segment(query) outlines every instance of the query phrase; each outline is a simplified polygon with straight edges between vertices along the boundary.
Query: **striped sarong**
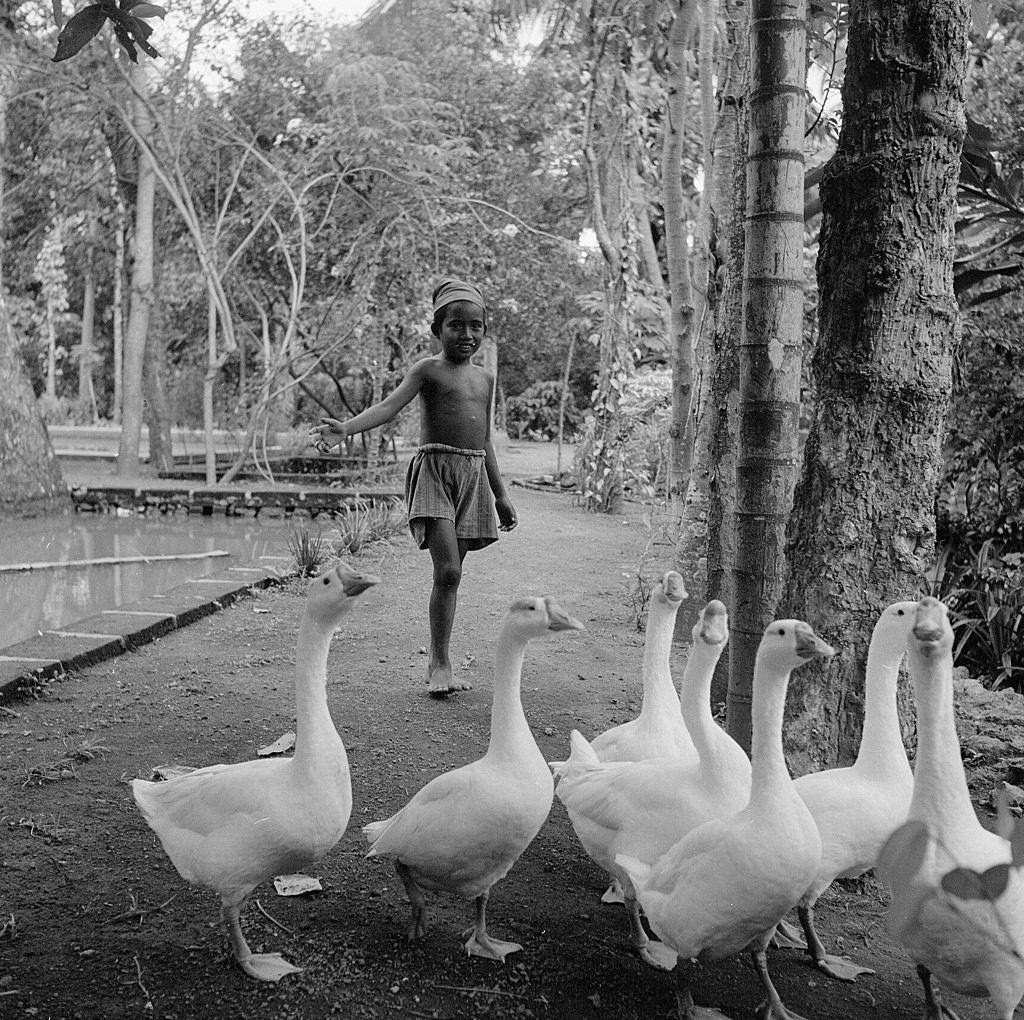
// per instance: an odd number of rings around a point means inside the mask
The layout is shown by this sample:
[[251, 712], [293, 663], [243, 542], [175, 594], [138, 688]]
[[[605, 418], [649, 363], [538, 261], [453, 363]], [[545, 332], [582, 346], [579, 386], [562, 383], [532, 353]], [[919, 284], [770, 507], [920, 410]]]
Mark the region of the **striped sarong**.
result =
[[427, 520], [444, 519], [454, 522], [457, 537], [470, 549], [480, 549], [496, 541], [498, 536], [492, 494], [488, 483], [483, 450], [462, 449], [444, 444], [430, 443], [418, 448], [408, 468], [405, 485], [405, 495], [411, 532], [420, 549], [427, 548]]

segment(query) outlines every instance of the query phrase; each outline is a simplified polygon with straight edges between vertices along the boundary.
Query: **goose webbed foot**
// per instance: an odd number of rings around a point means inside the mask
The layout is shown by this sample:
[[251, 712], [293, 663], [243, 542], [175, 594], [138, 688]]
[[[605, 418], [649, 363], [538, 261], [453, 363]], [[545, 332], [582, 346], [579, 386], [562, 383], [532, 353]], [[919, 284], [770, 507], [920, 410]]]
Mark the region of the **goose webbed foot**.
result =
[[862, 974], [874, 974], [874, 970], [856, 964], [847, 957], [828, 954], [816, 930], [814, 908], [813, 904], [798, 906], [799, 917], [806, 936], [806, 951], [812, 958], [815, 966], [824, 973], [839, 980], [853, 982]]
[[650, 940], [642, 924], [639, 905], [634, 893], [624, 891], [624, 899], [629, 927], [631, 944], [643, 962], [656, 969], [670, 971], [676, 966], [678, 958], [676, 952], [663, 943]]
[[601, 897], [601, 902], [609, 904], [624, 903], [625, 901], [621, 885], [617, 879], [613, 879], [612, 881]]
[[493, 938], [486, 933], [486, 908], [488, 892], [476, 897], [476, 919], [475, 924], [464, 930], [462, 934], [470, 936], [464, 946], [468, 955], [504, 962], [506, 956], [523, 948], [520, 944]]
[[677, 1012], [679, 1020], [730, 1020], [727, 1016], [713, 1007], [699, 1006], [694, 1003], [690, 987], [693, 964], [691, 960], [679, 960], [675, 967]]
[[858, 965], [845, 956], [837, 956], [830, 954], [825, 954], [814, 961], [817, 968], [827, 975], [842, 981], [853, 982], [862, 974], [874, 974], [876, 970]]
[[768, 969], [765, 949], [757, 949], [752, 954], [754, 965], [767, 997], [757, 1006], [756, 1015], [760, 1020], [804, 1020], [804, 1018], [790, 1010], [783, 1003], [771, 979]]
[[225, 905], [222, 908], [222, 917], [227, 926], [233, 952], [237, 962], [246, 974], [258, 980], [269, 982], [276, 982], [286, 975], [293, 973], [301, 973], [301, 969], [289, 963], [278, 953], [252, 954], [241, 930], [240, 919], [240, 905], [231, 906]]
[[276, 982], [286, 975], [294, 973], [301, 973], [302, 969], [294, 966], [287, 962], [280, 953], [251, 954], [246, 958], [239, 958], [238, 962], [245, 973], [250, 976], [259, 980], [270, 982]]
[[771, 940], [771, 945], [776, 948], [790, 948], [807, 949], [807, 944], [797, 928], [781, 918], [776, 927]]
[[925, 997], [925, 1007], [924, 1020], [959, 1020], [958, 1014], [942, 1003], [938, 988], [932, 985], [931, 973], [924, 965], [918, 964], [916, 969], [923, 986]]

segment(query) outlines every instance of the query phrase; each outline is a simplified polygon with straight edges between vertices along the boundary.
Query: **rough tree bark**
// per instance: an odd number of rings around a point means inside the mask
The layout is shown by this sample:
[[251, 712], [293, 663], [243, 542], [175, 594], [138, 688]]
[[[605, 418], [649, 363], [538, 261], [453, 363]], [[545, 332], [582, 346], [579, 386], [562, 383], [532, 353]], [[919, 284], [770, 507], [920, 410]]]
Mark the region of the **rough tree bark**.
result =
[[[138, 153], [138, 172], [133, 235], [130, 304], [124, 338], [122, 427], [117, 462], [117, 475], [132, 475], [138, 471], [140, 438], [143, 421], [143, 378], [146, 343], [154, 294], [153, 260], [154, 242], [154, 213], [156, 178], [152, 162], [147, 152], [140, 147]], [[153, 129], [147, 102], [149, 66], [141, 63], [132, 65], [130, 77], [135, 94], [133, 100], [133, 117], [136, 130], [143, 138], [151, 140]]]
[[600, 348], [598, 378], [593, 397], [593, 422], [577, 452], [583, 505], [598, 512], [619, 513], [623, 502], [623, 458], [621, 438], [621, 398], [626, 383], [633, 372], [630, 284], [635, 280], [635, 225], [631, 222], [634, 203], [630, 188], [635, 128], [631, 118], [625, 79], [629, 56], [629, 36], [622, 24], [611, 19], [597, 27], [590, 17], [591, 86], [587, 99], [583, 147], [593, 224], [604, 262], [603, 282], [604, 308], [599, 330]]
[[789, 574], [784, 599], [787, 612], [807, 620], [839, 646], [839, 655], [824, 669], [809, 665], [790, 687], [786, 735], [796, 771], [852, 761], [859, 742], [863, 708], [863, 676], [869, 633], [881, 608], [895, 600], [913, 596], [934, 551], [934, 504], [951, 383], [952, 354], [960, 338], [952, 270], [958, 170], [965, 129], [964, 93], [970, 0], [907, 0], [899, 5], [857, 0], [851, 4], [847, 67], [843, 89], [844, 121], [836, 154], [827, 164], [821, 186], [823, 217], [819, 257], [820, 336], [812, 364], [818, 397], [789, 531]]
[[[743, 0], [725, 0], [724, 13], [726, 32], [718, 120], [712, 147], [711, 206], [709, 212], [709, 252], [713, 257], [708, 281], [706, 313], [701, 333], [701, 363], [707, 376], [706, 395], [701, 402], [694, 458], [694, 489], [687, 501], [687, 513], [694, 513], [701, 508], [696, 496], [706, 505], [707, 554], [705, 599], [718, 598], [728, 606], [734, 605], [732, 568], [735, 558], [736, 451], [738, 447], [739, 397], [738, 351], [742, 319], [742, 289], [745, 236], [747, 120], [745, 110], [748, 89], [747, 8]], [[715, 703], [726, 701], [729, 670], [728, 647], [716, 671], [711, 693]]]
[[662, 195], [665, 223], [665, 246], [670, 296], [670, 325], [669, 348], [672, 353], [672, 417], [669, 433], [668, 503], [672, 519], [679, 521], [690, 479], [693, 438], [691, 399], [693, 384], [693, 342], [694, 310], [687, 236], [686, 208], [682, 183], [682, 164], [686, 110], [689, 92], [689, 76], [686, 60], [696, 12], [696, 0], [675, 0], [673, 21], [669, 30], [667, 47], [666, 118], [662, 165]]
[[750, 748], [752, 675], [756, 651], [765, 626], [773, 619], [782, 590], [786, 525], [797, 471], [803, 308], [803, 137], [804, 133], [806, 0], [755, 0], [751, 8], [749, 122], [747, 151], [746, 238], [743, 293], [743, 326], [739, 353], [740, 393], [739, 445], [737, 454], [736, 557], [734, 566], [735, 596], [730, 622], [730, 670], [726, 721], [730, 733], [746, 750]]

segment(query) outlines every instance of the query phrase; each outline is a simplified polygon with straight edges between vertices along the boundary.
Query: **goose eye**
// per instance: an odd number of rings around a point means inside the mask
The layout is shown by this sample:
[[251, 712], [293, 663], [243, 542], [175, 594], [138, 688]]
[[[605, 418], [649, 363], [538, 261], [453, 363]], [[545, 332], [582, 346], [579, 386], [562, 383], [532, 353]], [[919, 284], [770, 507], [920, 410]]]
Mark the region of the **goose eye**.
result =
[[323, 584], [325, 585], [329, 585], [330, 583], [330, 578], [326, 576], [323, 580]]
[[780, 627], [777, 633], [781, 636], [785, 636], [786, 632], [786, 628], [782, 627]]
[[897, 611], [897, 615], [901, 617], [905, 615], [906, 615], [904, 610], [900, 609]]

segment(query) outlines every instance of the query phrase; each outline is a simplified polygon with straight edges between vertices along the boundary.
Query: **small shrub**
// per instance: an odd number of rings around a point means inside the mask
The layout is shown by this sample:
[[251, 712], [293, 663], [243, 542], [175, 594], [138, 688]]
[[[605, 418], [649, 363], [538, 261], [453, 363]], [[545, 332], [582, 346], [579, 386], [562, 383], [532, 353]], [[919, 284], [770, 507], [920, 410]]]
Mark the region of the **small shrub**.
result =
[[388, 541], [405, 528], [405, 515], [401, 512], [399, 500], [390, 500], [371, 502], [360, 500], [345, 506], [337, 520], [337, 534], [333, 541], [337, 556], [357, 555], [364, 547], [375, 543]]
[[958, 561], [953, 545], [947, 544], [940, 549], [935, 565], [927, 577], [930, 592], [948, 606], [955, 636], [954, 661], [993, 689], [1006, 684], [1024, 692], [1024, 554], [1013, 552], [999, 552], [992, 539], [985, 539], [967, 561]]
[[[517, 439], [557, 440], [559, 411], [563, 387], [559, 381], [540, 381], [534, 383], [519, 395], [507, 398], [505, 408], [506, 428], [510, 437]], [[584, 417], [578, 409], [570, 391], [567, 396], [563, 426], [563, 438], [571, 439], [577, 434]]]
[[295, 562], [296, 568], [300, 577], [309, 577], [315, 575], [331, 555], [323, 536], [319, 530], [314, 533], [305, 527], [300, 528], [293, 526], [290, 531], [288, 539], [288, 548]]

